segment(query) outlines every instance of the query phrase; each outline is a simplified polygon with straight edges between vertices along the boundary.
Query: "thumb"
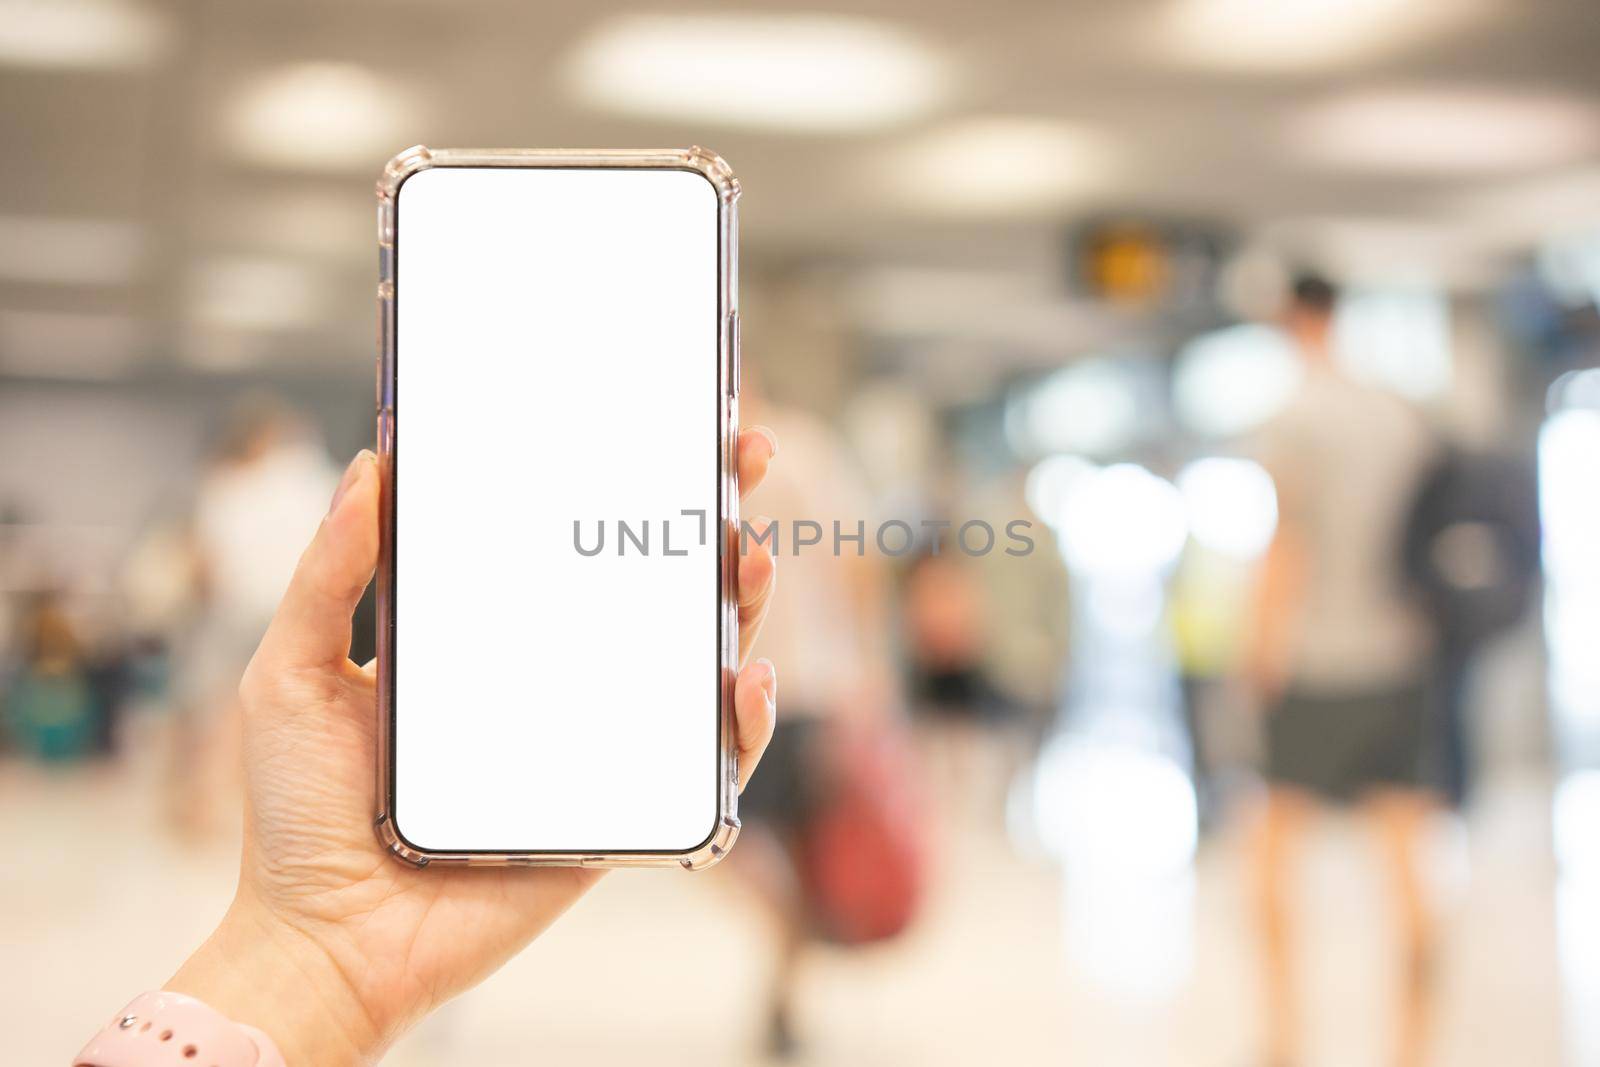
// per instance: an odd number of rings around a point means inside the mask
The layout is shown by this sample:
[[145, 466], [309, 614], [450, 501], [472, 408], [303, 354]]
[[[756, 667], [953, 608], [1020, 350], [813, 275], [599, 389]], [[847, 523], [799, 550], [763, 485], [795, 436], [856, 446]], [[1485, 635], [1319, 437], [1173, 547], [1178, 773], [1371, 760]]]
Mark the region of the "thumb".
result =
[[380, 477], [375, 455], [365, 449], [356, 455], [344, 474], [325, 518], [301, 558], [256, 656], [262, 665], [274, 670], [320, 668], [346, 661], [350, 647], [352, 614], [373, 575], [378, 557]]

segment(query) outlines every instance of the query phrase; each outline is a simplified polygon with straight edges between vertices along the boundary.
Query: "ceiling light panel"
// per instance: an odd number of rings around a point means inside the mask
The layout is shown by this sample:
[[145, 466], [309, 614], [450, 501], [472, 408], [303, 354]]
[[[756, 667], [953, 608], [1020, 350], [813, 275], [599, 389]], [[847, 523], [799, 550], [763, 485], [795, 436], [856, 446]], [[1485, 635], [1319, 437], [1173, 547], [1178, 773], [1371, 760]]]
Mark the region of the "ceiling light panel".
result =
[[0, 0], [0, 65], [53, 69], [112, 69], [144, 66], [162, 57], [168, 50], [171, 34], [166, 20], [145, 6], [123, 0]]
[[962, 214], [1026, 214], [1052, 211], [1105, 186], [1113, 155], [1107, 142], [1092, 130], [1052, 119], [1012, 116], [974, 117], [942, 125], [902, 145], [886, 162], [885, 177], [898, 201], [926, 209]]
[[1533, 170], [1579, 160], [1600, 148], [1600, 116], [1590, 102], [1558, 94], [1461, 86], [1371, 88], [1343, 94], [1316, 104], [1294, 116], [1288, 130], [1291, 147], [1305, 160], [1332, 168], [1404, 175], [1492, 174]]
[[1166, 55], [1192, 66], [1257, 73], [1313, 72], [1351, 64], [1392, 53], [1429, 36], [1469, 24], [1494, 8], [1488, 0], [1453, 0], [1443, 3], [1409, 0], [1171, 0], [1155, 38]]
[[414, 111], [408, 93], [360, 65], [318, 62], [292, 65], [267, 72], [244, 85], [224, 108], [222, 134], [233, 154], [252, 163], [283, 169], [319, 171], [366, 170], [375, 172], [385, 159], [418, 138], [412, 136]]
[[943, 59], [916, 38], [890, 24], [848, 16], [785, 14], [628, 15], [605, 23], [577, 47], [566, 70], [567, 85], [577, 100], [599, 109], [660, 119], [684, 119], [738, 127], [769, 128], [798, 132], [846, 132], [882, 128], [926, 114], [947, 96], [951, 75]]

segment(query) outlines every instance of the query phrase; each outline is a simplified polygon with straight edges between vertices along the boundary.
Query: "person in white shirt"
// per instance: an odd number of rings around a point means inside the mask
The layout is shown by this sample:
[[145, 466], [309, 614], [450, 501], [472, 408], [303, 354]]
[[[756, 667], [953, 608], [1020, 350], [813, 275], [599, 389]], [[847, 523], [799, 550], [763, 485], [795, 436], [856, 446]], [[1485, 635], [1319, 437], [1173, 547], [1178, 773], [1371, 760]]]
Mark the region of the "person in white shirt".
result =
[[284, 402], [261, 395], [243, 401], [230, 414], [213, 459], [196, 490], [190, 522], [196, 597], [194, 624], [180, 647], [174, 682], [178, 712], [171, 812], [177, 830], [201, 840], [222, 834], [233, 824], [239, 802], [237, 680], [266, 630], [301, 553], [340, 476], [312, 429]]

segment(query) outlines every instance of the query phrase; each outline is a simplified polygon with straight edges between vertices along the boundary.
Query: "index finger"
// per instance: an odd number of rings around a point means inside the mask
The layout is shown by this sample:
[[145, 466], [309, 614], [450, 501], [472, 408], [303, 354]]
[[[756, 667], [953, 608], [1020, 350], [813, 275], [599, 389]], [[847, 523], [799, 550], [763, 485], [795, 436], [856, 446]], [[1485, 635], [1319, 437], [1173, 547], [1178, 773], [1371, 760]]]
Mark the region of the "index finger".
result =
[[379, 550], [379, 510], [380, 476], [376, 456], [364, 449], [347, 468], [329, 511], [298, 564], [255, 656], [265, 670], [324, 668], [346, 663], [351, 639], [352, 613], [374, 574]]
[[736, 441], [736, 468], [741, 500], [761, 483], [777, 450], [776, 435], [769, 429], [761, 425], [741, 430]]

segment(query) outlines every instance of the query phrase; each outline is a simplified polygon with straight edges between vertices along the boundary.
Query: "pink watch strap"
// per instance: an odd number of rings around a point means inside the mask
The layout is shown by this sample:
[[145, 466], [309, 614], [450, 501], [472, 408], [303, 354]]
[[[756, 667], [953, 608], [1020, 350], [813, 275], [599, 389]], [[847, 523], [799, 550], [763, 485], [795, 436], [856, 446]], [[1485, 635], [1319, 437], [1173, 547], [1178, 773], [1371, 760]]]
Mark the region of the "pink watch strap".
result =
[[133, 999], [73, 1060], [74, 1067], [285, 1067], [285, 1061], [269, 1037], [257, 1029], [233, 1021], [195, 998], [172, 992], [150, 992]]

